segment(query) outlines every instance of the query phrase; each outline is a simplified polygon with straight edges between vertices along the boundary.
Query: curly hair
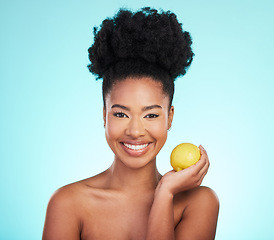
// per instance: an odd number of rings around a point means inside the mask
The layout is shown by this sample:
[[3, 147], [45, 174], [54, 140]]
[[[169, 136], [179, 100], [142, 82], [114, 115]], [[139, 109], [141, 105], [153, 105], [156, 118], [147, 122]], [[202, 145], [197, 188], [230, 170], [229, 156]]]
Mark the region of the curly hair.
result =
[[94, 44], [88, 49], [89, 57], [91, 62], [88, 66], [89, 71], [96, 75], [96, 79], [103, 78], [103, 99], [105, 105], [105, 96], [110, 91], [112, 86], [115, 81], [124, 79], [128, 77], [150, 77], [162, 83], [163, 91], [169, 95], [171, 107], [174, 91], [174, 80], [179, 76], [183, 76], [186, 72], [192, 61], [194, 55], [191, 48], [192, 41], [189, 33], [182, 30], [182, 24], [178, 22], [176, 15], [169, 11], [165, 12], [162, 10], [159, 12], [149, 7], [145, 7], [135, 13], [129, 10], [121, 8], [118, 12], [112, 19], [108, 18], [103, 21], [99, 29], [94, 26]]

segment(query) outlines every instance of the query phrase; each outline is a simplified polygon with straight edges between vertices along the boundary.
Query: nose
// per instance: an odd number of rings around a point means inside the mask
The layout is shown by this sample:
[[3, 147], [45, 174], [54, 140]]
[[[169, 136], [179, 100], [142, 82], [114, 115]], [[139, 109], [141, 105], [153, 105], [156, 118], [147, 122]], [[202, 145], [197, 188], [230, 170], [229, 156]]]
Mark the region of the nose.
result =
[[145, 135], [145, 128], [143, 123], [141, 119], [137, 118], [131, 118], [126, 129], [126, 135], [130, 136], [135, 139]]

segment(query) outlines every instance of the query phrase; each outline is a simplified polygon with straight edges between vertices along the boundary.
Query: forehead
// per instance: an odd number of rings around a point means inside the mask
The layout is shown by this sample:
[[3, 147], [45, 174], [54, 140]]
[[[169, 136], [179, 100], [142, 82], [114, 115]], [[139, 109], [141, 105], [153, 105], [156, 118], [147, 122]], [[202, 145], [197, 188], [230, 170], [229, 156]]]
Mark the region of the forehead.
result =
[[135, 105], [135, 106], [139, 105], [146, 106], [154, 104], [158, 104], [164, 107], [168, 106], [169, 102], [168, 96], [163, 90], [162, 83], [156, 81], [151, 78], [147, 77], [143, 77], [139, 78], [127, 78], [123, 80], [115, 82], [115, 83], [112, 87], [111, 91], [106, 95], [106, 105], [112, 104]]

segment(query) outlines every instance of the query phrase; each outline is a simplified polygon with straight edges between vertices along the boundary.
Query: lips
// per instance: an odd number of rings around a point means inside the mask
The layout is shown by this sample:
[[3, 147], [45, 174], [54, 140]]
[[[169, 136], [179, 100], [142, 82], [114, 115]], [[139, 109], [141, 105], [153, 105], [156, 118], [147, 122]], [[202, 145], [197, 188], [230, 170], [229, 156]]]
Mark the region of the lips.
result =
[[134, 144], [130, 143], [120, 142], [122, 147], [125, 152], [131, 156], [136, 157], [138, 157], [144, 154], [149, 150], [151, 143], [146, 143]]

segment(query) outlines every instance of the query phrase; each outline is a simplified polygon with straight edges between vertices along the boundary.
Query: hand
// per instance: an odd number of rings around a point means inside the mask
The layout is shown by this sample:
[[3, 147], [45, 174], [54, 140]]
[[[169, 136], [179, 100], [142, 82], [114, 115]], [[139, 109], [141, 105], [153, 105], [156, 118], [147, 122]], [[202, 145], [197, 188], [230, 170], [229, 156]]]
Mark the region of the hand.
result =
[[180, 192], [184, 191], [200, 186], [201, 183], [208, 170], [210, 164], [209, 163], [208, 157], [206, 152], [202, 146], [200, 145], [199, 147], [201, 154], [200, 160], [195, 164], [185, 169], [178, 172], [176, 172], [173, 170], [168, 172], [163, 176], [158, 185], [156, 191], [163, 188], [174, 196], [176, 194]]

